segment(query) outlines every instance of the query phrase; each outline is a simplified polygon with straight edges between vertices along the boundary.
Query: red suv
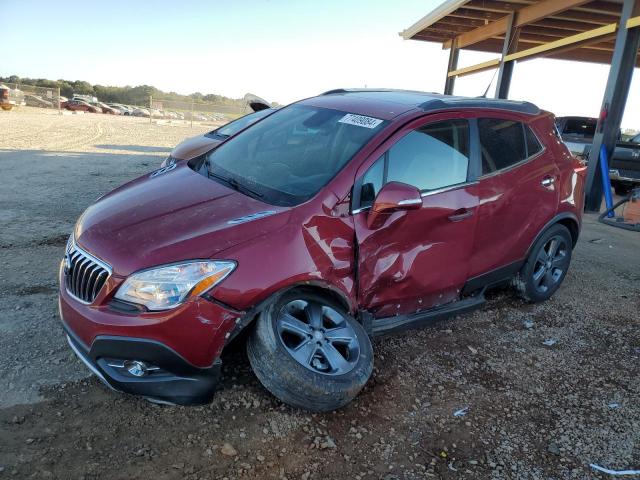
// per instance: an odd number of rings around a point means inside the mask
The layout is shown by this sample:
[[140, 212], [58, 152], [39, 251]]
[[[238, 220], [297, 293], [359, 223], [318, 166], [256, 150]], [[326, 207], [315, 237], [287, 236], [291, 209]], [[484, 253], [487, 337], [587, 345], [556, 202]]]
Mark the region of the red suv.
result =
[[82, 214], [69, 241], [60, 270], [60, 313], [72, 349], [110, 387], [161, 402], [195, 404], [209, 401], [220, 374], [222, 351], [240, 332], [247, 331], [247, 354], [256, 376], [271, 393], [290, 405], [316, 411], [332, 410], [348, 403], [366, 383], [374, 365], [370, 338], [482, 306], [486, 289], [510, 281], [521, 296], [534, 303], [548, 299], [563, 283], [580, 230], [584, 169], [571, 155], [555, 131], [553, 115], [529, 103], [401, 91], [335, 90], [278, 110], [209, 151], [186, 162], [178, 162], [138, 178], [102, 197]]

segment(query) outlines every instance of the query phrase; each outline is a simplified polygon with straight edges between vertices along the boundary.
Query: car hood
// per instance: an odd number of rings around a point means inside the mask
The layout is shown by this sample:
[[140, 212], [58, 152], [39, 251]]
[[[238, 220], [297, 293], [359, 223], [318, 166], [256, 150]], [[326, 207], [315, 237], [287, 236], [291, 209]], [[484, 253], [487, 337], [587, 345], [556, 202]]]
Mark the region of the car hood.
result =
[[205, 153], [221, 143], [221, 140], [201, 135], [199, 136], [189, 138], [180, 143], [172, 150], [171, 155], [174, 158], [178, 160], [189, 160]]
[[219, 253], [235, 245], [280, 228], [287, 223], [290, 209], [272, 206], [230, 189], [193, 171], [183, 163], [164, 173], [162, 169], [139, 178], [107, 194], [86, 210], [76, 225], [74, 233], [77, 245], [112, 266], [115, 275], [126, 276], [138, 270], [164, 264], [193, 259], [213, 258]]

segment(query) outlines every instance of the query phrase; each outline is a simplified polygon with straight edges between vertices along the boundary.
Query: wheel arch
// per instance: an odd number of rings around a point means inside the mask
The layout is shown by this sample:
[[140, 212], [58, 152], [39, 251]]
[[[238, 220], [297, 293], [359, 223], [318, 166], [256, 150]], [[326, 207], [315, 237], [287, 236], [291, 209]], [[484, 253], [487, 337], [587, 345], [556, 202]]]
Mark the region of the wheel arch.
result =
[[543, 227], [530, 244], [525, 257], [526, 258], [528, 257], [533, 247], [540, 238], [548, 229], [557, 224], [565, 226], [569, 231], [572, 238], [572, 248], [575, 248], [579, 237], [580, 229], [580, 223], [576, 215], [570, 212], [563, 212], [555, 216]]
[[337, 288], [323, 282], [313, 281], [308, 281], [304, 282], [294, 283], [273, 292], [264, 299], [246, 311], [241, 320], [233, 329], [223, 348], [223, 352], [241, 333], [247, 332], [251, 329], [261, 312], [270, 304], [286, 293], [295, 290], [323, 295], [334, 301], [344, 308], [348, 313], [355, 316], [356, 310], [356, 305], [346, 294]]

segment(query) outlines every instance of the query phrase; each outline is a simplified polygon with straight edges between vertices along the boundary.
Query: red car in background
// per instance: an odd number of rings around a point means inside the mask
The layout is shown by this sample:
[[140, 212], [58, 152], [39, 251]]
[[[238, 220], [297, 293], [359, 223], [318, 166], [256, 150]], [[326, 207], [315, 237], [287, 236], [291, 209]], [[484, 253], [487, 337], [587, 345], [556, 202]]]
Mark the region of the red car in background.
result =
[[61, 318], [72, 350], [111, 388], [166, 403], [195, 404], [210, 401], [219, 377], [223, 349], [242, 332], [247, 332], [246, 351], [257, 378], [274, 395], [290, 405], [314, 411], [334, 410], [354, 399], [374, 369], [371, 337], [421, 325], [482, 306], [486, 289], [510, 282], [521, 297], [533, 303], [550, 299], [565, 278], [580, 229], [583, 204], [584, 167], [572, 156], [556, 132], [553, 115], [527, 102], [454, 97], [419, 92], [338, 90], [298, 102], [276, 111], [207, 152], [140, 177], [102, 197], [81, 215], [69, 240], [59, 273], [59, 301]]
[[93, 102], [89, 104], [100, 109], [101, 109], [102, 113], [114, 115], [120, 115], [121, 113], [119, 110], [109, 106], [107, 104], [100, 102]]
[[81, 111], [93, 113], [102, 113], [102, 109], [98, 106], [92, 105], [82, 100], [72, 99], [65, 102], [61, 103], [61, 108], [73, 111]]

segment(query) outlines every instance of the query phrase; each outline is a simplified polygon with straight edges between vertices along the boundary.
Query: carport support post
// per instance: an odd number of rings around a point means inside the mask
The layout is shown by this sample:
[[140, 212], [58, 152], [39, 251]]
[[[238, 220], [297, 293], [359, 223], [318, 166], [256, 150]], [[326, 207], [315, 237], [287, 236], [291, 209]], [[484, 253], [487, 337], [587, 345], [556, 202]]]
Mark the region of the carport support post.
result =
[[611, 158], [617, 142], [618, 134], [628, 95], [638, 52], [640, 45], [640, 27], [627, 29], [627, 19], [640, 14], [640, 0], [624, 0], [609, 74], [596, 131], [589, 155], [587, 177], [585, 189], [586, 196], [585, 211], [599, 212], [601, 206], [603, 193], [602, 178], [599, 166], [599, 153], [602, 145], [605, 146], [608, 158]]
[[459, 56], [459, 50], [456, 45], [457, 45], [457, 40], [454, 38], [452, 41], [449, 58], [446, 78], [444, 90], [444, 95], [452, 95], [453, 93], [456, 76], [449, 76], [449, 73], [457, 69], [458, 60]]
[[62, 113], [61, 110], [60, 93], [60, 89], [58, 86], [57, 91], [57, 107], [59, 115], [63, 114]]
[[507, 99], [509, 92], [515, 61], [504, 62], [505, 57], [511, 53], [514, 53], [517, 49], [520, 29], [514, 28], [515, 20], [515, 12], [512, 12], [509, 16], [502, 52], [501, 60], [499, 68], [498, 77], [496, 88], [495, 98], [502, 99]]

